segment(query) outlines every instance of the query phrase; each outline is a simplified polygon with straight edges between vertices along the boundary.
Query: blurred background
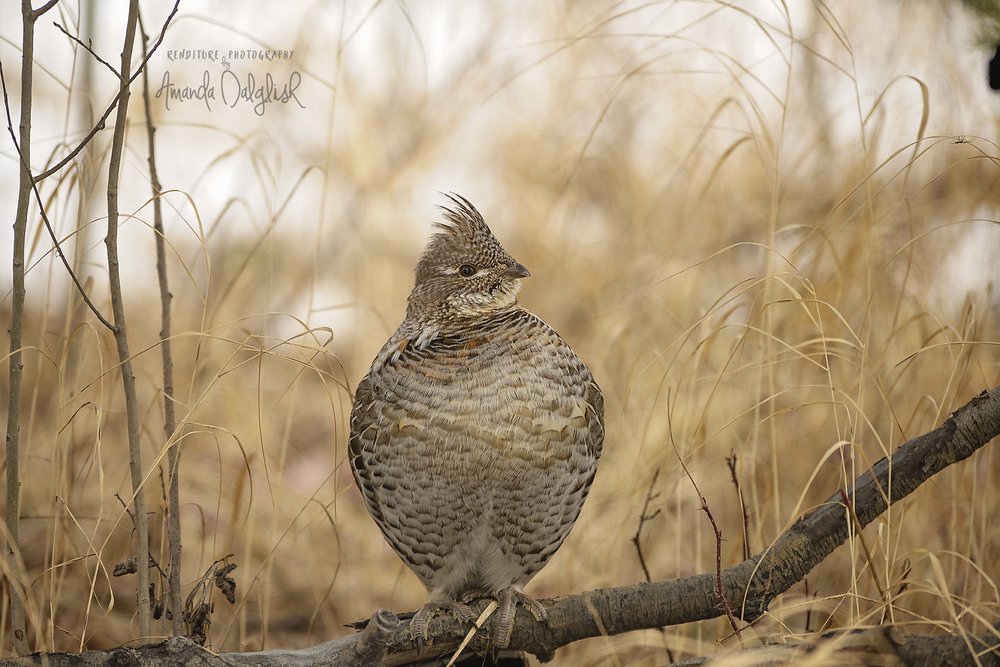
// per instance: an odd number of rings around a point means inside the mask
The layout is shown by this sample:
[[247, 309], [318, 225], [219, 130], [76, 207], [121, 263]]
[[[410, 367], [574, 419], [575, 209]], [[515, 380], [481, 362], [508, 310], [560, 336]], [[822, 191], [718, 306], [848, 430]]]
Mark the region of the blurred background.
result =
[[[634, 542], [646, 498], [651, 498], [638, 542], [653, 580], [713, 571], [716, 541], [691, 480], [697, 483], [723, 533], [723, 567], [765, 549], [781, 531], [906, 440], [930, 430], [980, 391], [1000, 384], [1000, 148], [1000, 95], [988, 88], [986, 70], [1000, 33], [996, 22], [956, 0], [872, 2], [373, 2], [183, 2], [148, 70], [168, 246], [181, 470], [184, 597], [215, 602], [208, 646], [225, 651], [307, 646], [352, 632], [342, 626], [382, 608], [413, 610], [426, 600], [423, 587], [388, 547], [366, 512], [345, 461], [352, 391], [403, 315], [413, 270], [448, 191], [470, 198], [512, 255], [531, 270], [520, 300], [562, 334], [592, 369], [605, 393], [608, 437], [592, 494], [573, 533], [527, 591], [548, 598], [645, 579]], [[21, 464], [21, 537], [32, 649], [109, 648], [136, 638], [134, 577], [109, 575], [134, 549], [131, 522], [119, 500], [131, 497], [121, 387], [113, 338], [83, 305], [34, 209], [29, 221]], [[999, 453], [989, 447], [915, 491], [774, 603], [743, 639], [791, 641], [829, 630], [889, 624], [914, 633], [981, 633], [1000, 620]], [[35, 46], [32, 166], [37, 173], [59, 161], [93, 126], [118, 90], [114, 76], [52, 24], [58, 23], [114, 65], [119, 61], [128, 3], [63, 0], [38, 23]], [[162, 370], [147, 147], [140, 81], [135, 81], [122, 175], [120, 240], [130, 342], [138, 383], [154, 556], [166, 564]], [[64, 253], [93, 301], [110, 317], [105, 249], [108, 130], [39, 187]], [[559, 651], [553, 665], [650, 665], [739, 647], [724, 620], [584, 641]], [[17, 3], [0, 4], [0, 54], [14, 119], [18, 118], [21, 32]], [[8, 135], [0, 144], [0, 218], [14, 220], [18, 156]], [[223, 557], [235, 564], [236, 604], [198, 582]], [[173, 3], [142, 2], [145, 32], [157, 35]], [[11, 273], [0, 270], [0, 321], [9, 327]], [[5, 588], [1, 650], [12, 650]], [[0, 262], [11, 267], [11, 238], [0, 234]], [[269, 102], [245, 93], [264, 86]], [[0, 385], [7, 396], [7, 348]]]

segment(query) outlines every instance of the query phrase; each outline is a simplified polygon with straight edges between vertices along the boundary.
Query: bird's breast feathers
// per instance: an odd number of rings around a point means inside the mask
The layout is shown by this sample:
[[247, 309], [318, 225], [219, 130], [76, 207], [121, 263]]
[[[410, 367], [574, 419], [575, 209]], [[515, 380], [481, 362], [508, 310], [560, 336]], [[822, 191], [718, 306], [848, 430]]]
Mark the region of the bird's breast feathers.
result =
[[[385, 436], [423, 438], [434, 432], [446, 437], [450, 432], [478, 442], [490, 449], [499, 449], [515, 457], [537, 456], [539, 443], [577, 443], [588, 440], [588, 434], [603, 421], [599, 392], [588, 369], [549, 327], [528, 312], [520, 310], [494, 327], [480, 327], [461, 336], [433, 335], [421, 331], [397, 332], [379, 354], [369, 375]], [[558, 447], [545, 456], [559, 456]]]

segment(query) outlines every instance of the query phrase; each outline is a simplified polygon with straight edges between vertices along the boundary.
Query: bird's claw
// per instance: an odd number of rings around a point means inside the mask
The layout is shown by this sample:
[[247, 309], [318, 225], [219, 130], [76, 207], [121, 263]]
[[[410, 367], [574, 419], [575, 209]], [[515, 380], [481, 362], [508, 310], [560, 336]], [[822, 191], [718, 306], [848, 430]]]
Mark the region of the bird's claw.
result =
[[427, 603], [415, 612], [410, 622], [410, 634], [420, 650], [427, 641], [427, 631], [431, 617], [436, 613], [442, 611], [449, 613], [461, 622], [467, 624], [475, 623], [476, 616], [472, 609], [464, 602], [456, 601], [433, 601]]
[[533, 598], [512, 587], [500, 590], [496, 597], [499, 606], [494, 624], [495, 635], [493, 644], [495, 648], [500, 649], [508, 647], [512, 635], [517, 605], [519, 604], [527, 609], [537, 621], [544, 622], [548, 621], [548, 615], [543, 605]]

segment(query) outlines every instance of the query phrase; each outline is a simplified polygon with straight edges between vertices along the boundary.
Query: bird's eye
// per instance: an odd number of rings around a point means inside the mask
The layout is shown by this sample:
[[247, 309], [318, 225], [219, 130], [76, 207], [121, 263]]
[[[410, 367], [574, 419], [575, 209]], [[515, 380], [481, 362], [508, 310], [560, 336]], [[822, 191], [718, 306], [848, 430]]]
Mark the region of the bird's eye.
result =
[[475, 275], [477, 271], [475, 267], [471, 265], [466, 264], [459, 267], [459, 274], [463, 277], [467, 278]]

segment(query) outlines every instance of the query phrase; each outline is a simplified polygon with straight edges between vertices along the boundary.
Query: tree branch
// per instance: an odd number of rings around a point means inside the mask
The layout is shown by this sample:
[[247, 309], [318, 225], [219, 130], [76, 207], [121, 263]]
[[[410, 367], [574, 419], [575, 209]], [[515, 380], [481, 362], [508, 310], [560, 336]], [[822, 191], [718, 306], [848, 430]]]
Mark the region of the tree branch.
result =
[[48, 0], [46, 3], [37, 9], [31, 12], [31, 17], [33, 21], [36, 20], [46, 13], [51, 9], [57, 4], [59, 0]]
[[53, 25], [72, 41], [76, 43], [88, 52], [95, 60], [103, 65], [113, 73], [118, 80], [122, 77], [119, 73], [112, 65], [102, 58], [94, 51], [90, 45], [84, 43], [77, 37], [69, 33], [62, 25], [57, 22], [53, 22]]
[[[179, 490], [180, 450], [178, 440], [172, 440], [176, 426], [174, 395], [173, 361], [171, 350], [171, 305], [172, 295], [169, 290], [162, 209], [161, 203], [162, 189], [156, 165], [155, 136], [156, 129], [153, 123], [147, 70], [143, 67], [142, 76], [143, 107], [145, 112], [148, 148], [148, 166], [152, 191], [157, 273], [161, 304], [161, 324], [160, 339], [163, 380], [165, 442], [169, 448], [167, 452], [168, 471], [167, 514], [167, 531], [169, 555], [169, 567], [167, 592], [174, 636], [184, 635], [184, 623], [180, 581], [182, 557]], [[148, 37], [145, 31], [140, 13], [138, 17], [144, 54], [148, 58], [147, 45]]]
[[[6, 558], [10, 581], [11, 626], [15, 651], [19, 654], [26, 653], [28, 648], [26, 635], [24, 583], [21, 576], [23, 569], [20, 565], [19, 546], [20, 477], [19, 462], [21, 391], [23, 372], [22, 350], [23, 342], [23, 319], [25, 296], [25, 243], [28, 211], [32, 184], [29, 163], [22, 152], [15, 220], [13, 225], [11, 322], [9, 330], [9, 386], [5, 448], [6, 463], [5, 498]], [[20, 142], [26, 151], [30, 151], [34, 24], [35, 20], [29, 0], [22, 0], [22, 55], [20, 128]], [[18, 142], [13, 133], [5, 82], [3, 82], [4, 101], [10, 131], [16, 147]]]
[[[1000, 667], [1000, 653], [995, 635], [976, 636], [948, 635], [929, 636], [903, 635], [891, 626], [878, 626], [870, 629], [827, 633], [805, 642], [797, 642], [753, 648], [739, 653], [740, 658], [744, 658], [747, 664], [764, 665], [793, 665], [808, 661], [806, 656], [822, 651], [824, 656], [821, 664], [868, 665], [937, 666]], [[720, 665], [730, 664], [734, 652], [725, 652], [716, 656], [695, 658], [676, 663], [670, 667], [711, 667], [718, 660]]]
[[122, 156], [124, 149], [130, 82], [129, 75], [138, 19], [138, 0], [130, 0], [126, 30], [121, 57], [121, 73], [118, 109], [110, 154], [107, 191], [108, 222], [106, 239], [110, 294], [114, 319], [114, 332], [120, 364], [126, 408], [129, 460], [133, 493], [136, 534], [136, 557], [138, 565], [137, 602], [139, 634], [144, 639], [151, 636], [151, 615], [149, 581], [149, 551], [148, 526], [143, 485], [144, 475], [140, 445], [139, 408], [127, 335], [118, 253], [118, 226], [119, 222], [118, 193]]

